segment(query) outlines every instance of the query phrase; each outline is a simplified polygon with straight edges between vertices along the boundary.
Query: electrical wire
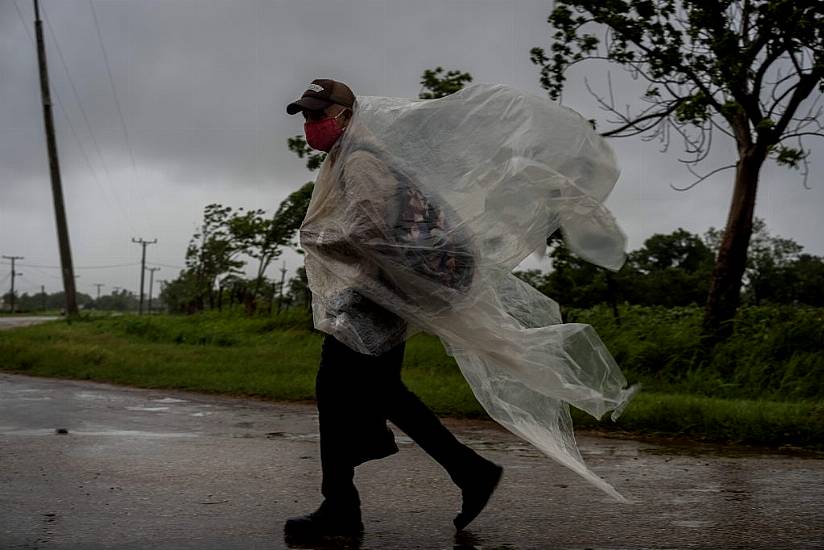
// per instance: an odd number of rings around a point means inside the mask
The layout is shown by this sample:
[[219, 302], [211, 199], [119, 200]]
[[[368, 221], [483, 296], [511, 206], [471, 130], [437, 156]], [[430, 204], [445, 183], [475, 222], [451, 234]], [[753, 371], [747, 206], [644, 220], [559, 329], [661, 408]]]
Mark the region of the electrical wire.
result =
[[174, 265], [155, 262], [147, 262], [147, 265], [152, 266], [158, 266], [176, 269], [186, 269], [186, 267], [184, 266]]
[[[131, 262], [133, 263], [121, 264], [116, 264], [92, 266], [74, 266], [75, 270], [81, 269], [83, 270], [106, 269], [129, 267], [140, 265], [140, 262]], [[62, 266], [44, 265], [24, 264], [17, 262], [15, 265], [22, 267], [41, 269], [62, 269]], [[12, 265], [9, 263], [3, 262], [4, 265]]]
[[[104, 43], [98, 17], [92, 0], [88, 0], [104, 61], [111, 89], [128, 150], [134, 177], [134, 184], [133, 188], [138, 188], [137, 184], [139, 180], [137, 168], [133, 148], [119, 99], [116, 90], [107, 51]], [[149, 212], [149, 208], [142, 194], [137, 194], [138, 198], [144, 210]]]
[[[64, 105], [61, 97], [57, 89], [53, 88], [51, 91], [57, 100], [58, 109], [68, 126], [73, 137], [76, 142], [89, 169], [89, 170], [98, 186], [102, 188], [96, 172], [94, 170], [88, 155], [70, 118], [69, 118], [67, 110]], [[22, 26], [31, 43], [36, 53], [36, 41], [32, 36], [27, 25], [24, 17], [17, 3], [17, 0], [13, 0], [13, 5], [14, 5]], [[55, 36], [48, 21], [45, 17], [45, 8], [44, 10], [44, 18], [46, 21], [53, 39], [57, 47], [58, 53], [68, 77], [68, 71], [60, 49]], [[134, 228], [128, 215], [123, 212], [127, 222], [134, 232]], [[119, 200], [116, 195], [114, 196], [119, 205]], [[73, 89], [74, 85], [69, 76]], [[81, 112], [85, 114], [81, 105]], [[108, 174], [108, 169], [106, 168], [107, 176]], [[89, 125], [90, 133], [91, 135], [91, 130]]]
[[[118, 195], [114, 192], [111, 175], [91, 126], [84, 108], [81, 101], [74, 82], [64, 57], [58, 40], [48, 17], [45, 6], [43, 8], [43, 17], [47, 25], [65, 73], [68, 80], [82, 116], [87, 128], [93, 144], [105, 172], [107, 180], [109, 192], [114, 199], [114, 203], [123, 215], [132, 232], [136, 232], [133, 224], [128, 213], [123, 207]], [[82, 152], [98, 186], [105, 196], [106, 194], [95, 171], [93, 170], [88, 156], [86, 153], [85, 148], [81, 147]]]
[[132, 147], [120, 104], [115, 87], [108, 57], [102, 37], [98, 19], [93, 1], [89, 0], [89, 2], [97, 34], [101, 48], [108, 76], [114, 99], [129, 152], [132, 165], [136, 175], [137, 170]]

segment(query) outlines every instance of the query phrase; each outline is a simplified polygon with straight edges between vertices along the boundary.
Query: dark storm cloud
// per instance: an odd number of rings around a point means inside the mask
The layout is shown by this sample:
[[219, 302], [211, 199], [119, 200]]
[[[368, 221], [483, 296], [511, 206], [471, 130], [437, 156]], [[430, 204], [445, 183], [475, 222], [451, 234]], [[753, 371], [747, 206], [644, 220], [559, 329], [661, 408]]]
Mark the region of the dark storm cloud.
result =
[[[129, 243], [132, 236], [160, 239], [151, 253], [156, 261], [178, 266], [204, 205], [211, 202], [273, 210], [290, 191], [313, 177], [285, 146], [286, 138], [302, 132], [301, 119], [285, 115], [285, 105], [298, 96], [313, 77], [331, 77], [347, 81], [359, 95], [416, 96], [422, 71], [439, 65], [468, 71], [480, 82], [501, 82], [540, 94], [536, 69], [529, 61], [529, 47], [548, 44], [550, 1], [405, 1], [139, 0], [97, 0], [93, 3], [111, 72], [111, 82], [89, 0], [44, 0], [41, 4], [50, 24], [45, 27], [51, 79], [56, 100], [55, 115], [76, 263], [83, 265], [107, 264], [113, 258], [132, 258], [137, 250]], [[57, 262], [35, 54], [28, 35], [33, 35], [31, 1], [16, 0], [26, 22], [21, 23], [13, 0], [0, 0], [0, 252], [26, 255], [52, 265]], [[622, 166], [622, 180], [609, 202], [636, 248], [653, 232], [667, 232], [681, 226], [696, 232], [724, 224], [732, 174], [727, 172], [688, 193], [676, 193], [668, 185], [687, 185], [692, 177], [678, 165], [675, 152], [660, 154], [655, 144], [634, 141], [613, 141]], [[813, 252], [824, 253], [824, 239], [816, 221], [824, 196], [819, 180], [824, 160], [819, 144], [815, 146], [812, 191], [803, 192], [794, 173], [769, 167], [759, 200], [759, 213], [776, 233], [795, 238]], [[589, 118], [603, 118], [585, 91], [580, 74], [570, 80], [565, 102]], [[100, 271], [99, 282], [135, 288], [134, 273]], [[587, 74], [595, 85], [604, 84], [604, 71]], [[634, 84], [615, 79], [618, 92], [629, 92]], [[94, 275], [87, 273], [82, 280], [90, 285]], [[634, 102], [631, 92], [621, 101]], [[173, 268], [162, 275], [174, 277]]]

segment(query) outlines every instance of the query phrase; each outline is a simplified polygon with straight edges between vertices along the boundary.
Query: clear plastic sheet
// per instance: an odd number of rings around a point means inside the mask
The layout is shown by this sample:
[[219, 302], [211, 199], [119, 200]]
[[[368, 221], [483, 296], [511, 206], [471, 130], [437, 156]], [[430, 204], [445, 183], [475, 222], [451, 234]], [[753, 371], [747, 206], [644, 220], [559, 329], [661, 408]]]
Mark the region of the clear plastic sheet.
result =
[[435, 101], [360, 96], [350, 125], [321, 168], [301, 232], [316, 327], [364, 354], [379, 355], [420, 329], [438, 336], [456, 361], [478, 400], [493, 419], [620, 501], [624, 497], [585, 466], [574, 440], [568, 404], [599, 418], [610, 410], [616, 418], [634, 392], [597, 334], [588, 324], [562, 324], [557, 303], [510, 273], [532, 251], [544, 249], [547, 237], [560, 227], [568, 246], [583, 259], [616, 270], [624, 261], [625, 236], [603, 204], [619, 175], [612, 150], [580, 115], [549, 100], [499, 85], [474, 85]]

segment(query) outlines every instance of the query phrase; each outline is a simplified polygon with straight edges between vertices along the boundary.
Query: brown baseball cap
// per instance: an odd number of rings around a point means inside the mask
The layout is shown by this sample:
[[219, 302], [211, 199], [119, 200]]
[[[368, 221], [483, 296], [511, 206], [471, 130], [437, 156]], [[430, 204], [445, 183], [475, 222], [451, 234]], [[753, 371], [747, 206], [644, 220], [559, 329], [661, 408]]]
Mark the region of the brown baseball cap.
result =
[[332, 104], [337, 104], [351, 109], [354, 105], [355, 97], [351, 89], [344, 83], [329, 79], [317, 79], [312, 81], [308, 88], [303, 94], [301, 98], [287, 106], [287, 113], [291, 115], [307, 110], [313, 111], [324, 109]]

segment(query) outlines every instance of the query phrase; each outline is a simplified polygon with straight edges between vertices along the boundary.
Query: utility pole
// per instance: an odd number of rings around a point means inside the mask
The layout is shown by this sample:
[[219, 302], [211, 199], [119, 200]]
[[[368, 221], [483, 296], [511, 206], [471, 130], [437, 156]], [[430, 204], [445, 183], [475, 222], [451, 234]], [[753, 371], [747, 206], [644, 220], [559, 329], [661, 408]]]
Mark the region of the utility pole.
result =
[[277, 314], [279, 315], [282, 306], [284, 283], [285, 279], [285, 275], [287, 271], [285, 262], [284, 260], [281, 270], [280, 268], [281, 274], [281, 278], [279, 295], [278, 300]]
[[41, 284], [41, 290], [42, 310], [45, 311], [46, 309], [46, 299], [45, 286]]
[[140, 281], [139, 310], [141, 316], [143, 311], [145, 270], [146, 248], [147, 245], [157, 243], [157, 239], [150, 241], [146, 241], [142, 238], [138, 239], [132, 238], [132, 242], [142, 246], [141, 274]]
[[96, 301], [99, 301], [100, 297], [100, 291], [101, 287], [105, 286], [105, 284], [95, 283], [94, 285], [97, 289], [97, 294]]
[[19, 259], [25, 259], [21, 256], [9, 256], [3, 255], [2, 258], [11, 260], [11, 278], [10, 301], [10, 305], [11, 313], [15, 313], [15, 290], [14, 288], [15, 278], [22, 275], [22, 273], [17, 273], [15, 270], [15, 261]]
[[153, 278], [154, 272], [158, 271], [162, 268], [158, 267], [151, 268], [147, 268], [150, 273], [149, 297], [148, 300], [148, 312], [151, 316], [152, 309], [152, 305], [153, 283]]
[[45, 50], [38, 0], [34, 0], [35, 20], [35, 30], [37, 41], [37, 48], [42, 102], [50, 172], [61, 263], [61, 270], [66, 302], [66, 311], [67, 317], [78, 316], [78, 311], [73, 264], [62, 187], [56, 139], [55, 135]]

